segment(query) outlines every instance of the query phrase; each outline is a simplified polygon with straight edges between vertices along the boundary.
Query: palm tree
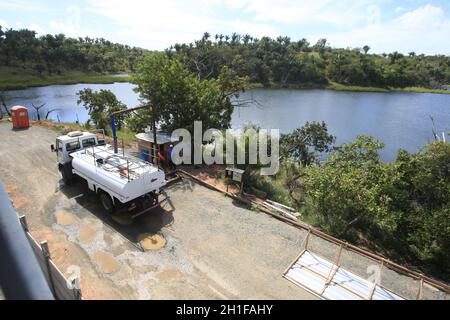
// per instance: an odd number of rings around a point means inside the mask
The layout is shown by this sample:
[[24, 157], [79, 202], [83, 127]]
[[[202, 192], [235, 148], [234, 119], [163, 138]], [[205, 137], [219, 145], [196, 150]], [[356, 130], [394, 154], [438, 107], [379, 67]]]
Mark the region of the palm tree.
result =
[[365, 45], [363, 48], [364, 53], [367, 54], [369, 52], [370, 48], [368, 45]]
[[249, 42], [251, 38], [252, 37], [248, 34], [247, 34], [243, 37], [243, 41], [246, 46]]

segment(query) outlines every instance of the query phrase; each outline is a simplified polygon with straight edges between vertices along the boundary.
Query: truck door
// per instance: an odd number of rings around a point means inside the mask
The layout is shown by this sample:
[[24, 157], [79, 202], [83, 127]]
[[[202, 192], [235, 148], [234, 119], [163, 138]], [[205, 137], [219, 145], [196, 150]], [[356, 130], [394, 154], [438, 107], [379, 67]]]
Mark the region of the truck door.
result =
[[56, 145], [57, 159], [58, 163], [63, 163], [64, 159], [63, 150], [63, 144], [61, 140], [57, 139], [56, 141]]

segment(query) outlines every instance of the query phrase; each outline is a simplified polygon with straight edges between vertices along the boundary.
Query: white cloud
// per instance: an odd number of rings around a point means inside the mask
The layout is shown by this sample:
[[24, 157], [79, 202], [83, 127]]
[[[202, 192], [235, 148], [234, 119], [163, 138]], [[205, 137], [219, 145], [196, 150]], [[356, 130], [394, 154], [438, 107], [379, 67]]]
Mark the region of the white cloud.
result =
[[255, 14], [255, 19], [261, 21], [270, 21], [282, 24], [299, 24], [314, 23], [328, 23], [343, 26], [356, 24], [366, 17], [365, 11], [368, 5], [377, 1], [361, 0], [356, 1], [346, 0], [335, 1], [333, 0], [280, 0], [276, 1], [270, 0], [248, 0], [244, 11]]
[[4, 31], [6, 29], [9, 28], [9, 26], [8, 22], [4, 20], [0, 20], [0, 27], [1, 25]]
[[30, 3], [30, 1], [25, 1], [17, 0], [13, 1], [9, 0], [11, 1], [4, 1], [0, 2], [0, 9], [2, 10], [6, 10], [27, 11], [46, 11], [50, 8], [43, 4], [39, 1], [33, 1], [33, 3]]
[[103, 36], [103, 32], [82, 27], [82, 11], [80, 7], [73, 5], [68, 7], [67, 8], [68, 18], [64, 21], [58, 21], [54, 20], [49, 23], [51, 29], [56, 33], [63, 33], [69, 36], [77, 37], [80, 36], [87, 36], [95, 38], [101, 37]]
[[44, 29], [38, 24], [36, 23], [32, 23], [28, 25], [27, 29], [35, 31], [38, 35], [44, 35], [45, 33]]
[[121, 30], [116, 35], [125, 38], [127, 41], [146, 48], [155, 49], [164, 49], [177, 42], [182, 43], [190, 42], [201, 37], [204, 32], [229, 34], [233, 32], [250, 33], [259, 37], [266, 35], [273, 36], [277, 34], [274, 27], [264, 23], [223, 17], [217, 9], [224, 5], [239, 8], [240, 4], [233, 1], [208, 1], [204, 0], [195, 2], [191, 1], [169, 0], [156, 2], [132, 0], [125, 1], [121, 0], [88, 0], [89, 6], [85, 9], [90, 12], [102, 15], [115, 21]]
[[346, 47], [350, 45], [354, 47], [361, 47], [367, 44], [372, 48], [372, 52], [382, 53], [383, 52], [391, 52], [395, 50], [405, 53], [413, 51], [418, 53], [433, 54], [437, 52], [444, 54], [450, 54], [450, 38], [450, 20], [445, 14], [442, 8], [431, 5], [426, 5], [404, 13], [398, 17], [390, 21], [373, 24], [358, 28], [354, 28], [349, 31], [331, 34], [326, 37], [334, 47]]
[[[21, 21], [17, 21], [15, 25], [15, 29], [26, 29], [35, 31], [38, 35], [42, 35], [46, 33], [45, 32], [43, 28], [38, 24], [36, 23], [26, 24]], [[0, 24], [1, 26], [1, 21]]]

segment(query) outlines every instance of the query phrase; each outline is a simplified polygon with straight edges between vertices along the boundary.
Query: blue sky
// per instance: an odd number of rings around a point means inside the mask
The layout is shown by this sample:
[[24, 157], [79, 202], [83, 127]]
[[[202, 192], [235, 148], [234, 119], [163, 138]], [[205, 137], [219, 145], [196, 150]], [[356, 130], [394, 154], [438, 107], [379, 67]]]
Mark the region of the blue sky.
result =
[[450, 0], [444, 0], [255, 0], [191, 0], [140, 1], [136, 0], [70, 0], [66, 1], [46, 0], [0, 0], [0, 25], [12, 28], [27, 28], [36, 30], [40, 34], [53, 33], [64, 33], [70, 36], [103, 37], [112, 41], [152, 49], [163, 49], [175, 43], [190, 42], [201, 37], [204, 32], [229, 34], [236, 32], [243, 34], [248, 33], [256, 37], [285, 35], [295, 39], [307, 38], [312, 44], [320, 38], [326, 38], [332, 47], [361, 47], [367, 44], [377, 53], [397, 51], [407, 53], [411, 51], [429, 54], [450, 54]]

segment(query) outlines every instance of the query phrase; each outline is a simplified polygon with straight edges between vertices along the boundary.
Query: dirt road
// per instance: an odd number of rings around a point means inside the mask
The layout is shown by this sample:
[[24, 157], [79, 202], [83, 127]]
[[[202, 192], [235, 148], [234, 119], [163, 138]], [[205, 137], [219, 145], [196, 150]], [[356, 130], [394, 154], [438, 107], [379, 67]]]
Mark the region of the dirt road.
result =
[[[57, 134], [50, 130], [35, 126], [23, 131], [12, 131], [10, 122], [0, 122], [0, 179], [6, 187], [19, 213], [26, 215], [32, 233], [39, 241], [48, 240], [53, 260], [67, 276], [79, 268], [83, 298], [90, 299], [313, 299], [314, 297], [281, 277], [282, 272], [298, 253], [300, 244], [304, 237], [304, 232], [267, 216], [243, 208], [222, 194], [205, 188], [189, 180], [185, 180], [165, 189], [170, 201], [160, 210], [132, 221], [123, 215], [109, 216], [103, 212], [96, 197], [82, 183], [72, 186], [63, 186], [56, 165], [55, 154], [50, 152], [50, 144], [54, 143]], [[142, 251], [134, 244], [149, 234], [157, 234], [160, 238], [148, 244], [156, 250]], [[158, 250], [159, 243], [165, 245]]]

